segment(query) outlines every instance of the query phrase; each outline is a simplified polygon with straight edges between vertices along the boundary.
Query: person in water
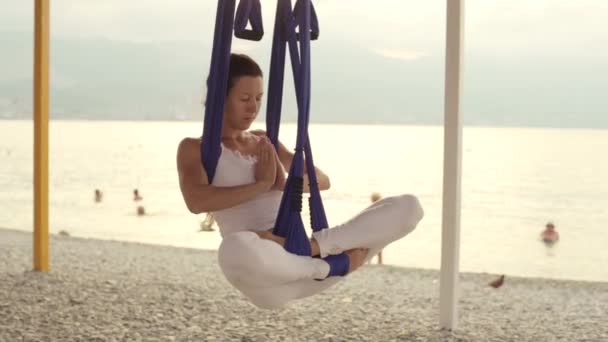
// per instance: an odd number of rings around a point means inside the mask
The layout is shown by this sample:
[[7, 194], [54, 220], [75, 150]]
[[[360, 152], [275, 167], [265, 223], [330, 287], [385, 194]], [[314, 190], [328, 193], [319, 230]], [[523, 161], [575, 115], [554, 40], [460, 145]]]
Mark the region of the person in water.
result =
[[103, 198], [103, 194], [99, 189], [95, 189], [94, 196], [94, 200], [97, 204], [98, 203], [102, 202]]
[[558, 241], [559, 241], [559, 233], [555, 230], [555, 226], [552, 222], [548, 222], [545, 227], [545, 230], [541, 232], [540, 236], [542, 241], [546, 243], [554, 243]]
[[140, 194], [138, 190], [139, 189], [134, 189], [133, 192], [133, 200], [134, 202], [138, 202], [143, 200], [143, 198]]

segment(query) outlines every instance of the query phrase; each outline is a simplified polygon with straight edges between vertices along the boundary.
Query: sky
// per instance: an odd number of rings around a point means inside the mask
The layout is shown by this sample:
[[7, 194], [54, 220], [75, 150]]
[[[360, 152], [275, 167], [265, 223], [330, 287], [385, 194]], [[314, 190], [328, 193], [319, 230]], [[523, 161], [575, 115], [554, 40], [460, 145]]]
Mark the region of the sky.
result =
[[[466, 50], [485, 56], [549, 57], [557, 54], [574, 58], [592, 55], [608, 56], [608, 25], [603, 24], [608, 18], [608, 0], [467, 0], [465, 4]], [[210, 39], [217, 1], [212, 0], [51, 0], [51, 22], [53, 35], [59, 37], [104, 38], [129, 41], [200, 40]], [[410, 60], [442, 52], [445, 34], [445, 0], [393, 0], [318, 0], [313, 2], [321, 19], [322, 34], [368, 46], [370, 50], [388, 57]], [[0, 31], [30, 31], [32, 27], [33, 1], [0, 0]], [[262, 0], [267, 32], [272, 31], [270, 26], [276, 0]]]

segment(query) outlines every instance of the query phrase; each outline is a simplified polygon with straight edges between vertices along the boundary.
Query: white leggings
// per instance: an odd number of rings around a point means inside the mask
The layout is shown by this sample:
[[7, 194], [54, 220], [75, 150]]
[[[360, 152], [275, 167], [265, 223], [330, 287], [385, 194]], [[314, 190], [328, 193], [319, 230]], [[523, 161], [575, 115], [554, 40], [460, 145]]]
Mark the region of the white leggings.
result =
[[[315, 279], [323, 278], [329, 273], [329, 264], [321, 259], [291, 254], [275, 242], [261, 238], [255, 233], [248, 231], [242, 231], [229, 234], [223, 238], [218, 252], [219, 264], [227, 280], [247, 297], [258, 307], [270, 309], [283, 307], [289, 301], [313, 295], [337, 283], [342, 277], [331, 277], [322, 281], [316, 281]], [[423, 211], [417, 198], [411, 195], [402, 195], [379, 200], [345, 223], [313, 234], [319, 245], [322, 257], [355, 248], [369, 248], [368, 261], [390, 243], [403, 237], [412, 231], [423, 217]]]

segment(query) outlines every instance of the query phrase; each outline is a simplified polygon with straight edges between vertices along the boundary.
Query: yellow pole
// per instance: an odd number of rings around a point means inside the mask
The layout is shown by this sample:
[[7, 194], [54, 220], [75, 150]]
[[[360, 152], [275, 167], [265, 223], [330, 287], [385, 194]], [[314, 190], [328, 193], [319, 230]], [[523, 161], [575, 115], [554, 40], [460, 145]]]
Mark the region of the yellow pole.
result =
[[35, 0], [35, 36], [34, 59], [34, 260], [34, 270], [48, 272], [49, 268], [49, 190], [48, 182], [49, 168], [48, 155], [49, 151], [48, 144], [49, 136], [48, 132], [49, 120], [49, 6], [49, 0]]

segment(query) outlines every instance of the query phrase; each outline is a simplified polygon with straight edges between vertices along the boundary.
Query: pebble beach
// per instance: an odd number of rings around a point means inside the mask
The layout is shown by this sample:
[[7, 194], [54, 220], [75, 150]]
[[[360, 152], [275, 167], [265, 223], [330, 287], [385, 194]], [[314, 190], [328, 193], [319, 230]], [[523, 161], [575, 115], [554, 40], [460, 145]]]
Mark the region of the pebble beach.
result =
[[48, 274], [32, 271], [32, 234], [0, 228], [0, 342], [29, 341], [608, 341], [608, 283], [521, 278], [507, 275], [503, 287], [493, 288], [487, 285], [498, 275], [465, 273], [461, 275], [458, 328], [454, 331], [441, 330], [438, 325], [439, 307], [439, 271], [379, 265], [367, 265], [327, 291], [315, 296], [294, 302], [280, 310], [257, 309], [225, 280], [217, 264], [215, 251], [58, 236], [51, 236], [51, 270]]

